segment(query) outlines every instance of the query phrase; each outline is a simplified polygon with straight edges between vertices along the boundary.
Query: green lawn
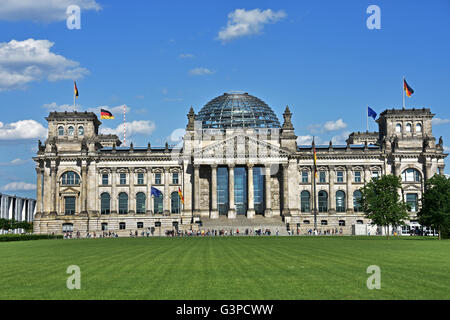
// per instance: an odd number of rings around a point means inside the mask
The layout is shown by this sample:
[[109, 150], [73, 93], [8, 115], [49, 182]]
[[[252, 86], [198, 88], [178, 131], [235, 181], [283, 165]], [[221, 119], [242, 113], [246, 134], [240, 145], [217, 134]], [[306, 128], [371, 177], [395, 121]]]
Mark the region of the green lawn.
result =
[[[40, 240], [0, 243], [0, 299], [450, 299], [450, 240], [400, 238], [389, 240], [383, 238], [327, 237], [229, 237], [225, 238], [136, 238], [65, 240]], [[66, 270], [69, 265], [78, 265], [81, 270], [81, 290], [68, 290], [66, 286]], [[366, 286], [367, 275], [366, 270], [369, 265], [378, 265], [381, 269], [381, 290], [369, 290]]]

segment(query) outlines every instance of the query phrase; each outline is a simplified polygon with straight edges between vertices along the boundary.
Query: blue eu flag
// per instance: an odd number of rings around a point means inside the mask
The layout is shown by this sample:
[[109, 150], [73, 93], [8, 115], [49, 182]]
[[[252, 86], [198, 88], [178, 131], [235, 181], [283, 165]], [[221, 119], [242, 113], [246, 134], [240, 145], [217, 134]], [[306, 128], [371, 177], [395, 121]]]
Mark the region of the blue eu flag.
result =
[[369, 107], [368, 108], [368, 116], [373, 118], [375, 121], [377, 114], [374, 110]]
[[156, 197], [160, 197], [162, 196], [162, 192], [156, 188], [155, 187], [151, 187], [151, 195], [155, 196]]

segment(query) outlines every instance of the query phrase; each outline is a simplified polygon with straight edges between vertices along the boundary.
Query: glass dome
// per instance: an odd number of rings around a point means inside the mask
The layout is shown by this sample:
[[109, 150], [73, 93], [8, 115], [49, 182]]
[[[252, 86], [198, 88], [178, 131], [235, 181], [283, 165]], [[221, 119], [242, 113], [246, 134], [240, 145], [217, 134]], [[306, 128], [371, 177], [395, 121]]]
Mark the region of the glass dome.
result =
[[203, 128], [237, 128], [241, 127], [264, 128], [280, 128], [280, 124], [276, 115], [270, 107], [266, 103], [259, 99], [246, 93], [234, 92], [229, 92], [213, 99], [209, 102], [201, 109], [196, 117], [196, 121], [202, 121]]

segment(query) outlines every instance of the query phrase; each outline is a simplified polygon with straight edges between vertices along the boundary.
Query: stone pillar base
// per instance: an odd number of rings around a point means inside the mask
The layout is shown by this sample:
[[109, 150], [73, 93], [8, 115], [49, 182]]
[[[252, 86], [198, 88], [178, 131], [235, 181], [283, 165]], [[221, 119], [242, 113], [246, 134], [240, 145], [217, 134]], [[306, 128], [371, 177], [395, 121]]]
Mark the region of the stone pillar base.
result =
[[213, 219], [217, 219], [219, 218], [219, 214], [218, 210], [212, 210], [210, 214], [210, 218]]
[[163, 213], [164, 216], [169, 216], [170, 215], [170, 211], [168, 210], [164, 210]]
[[228, 218], [231, 219], [235, 219], [236, 217], [236, 213], [235, 209], [229, 209], [228, 212]]
[[253, 219], [255, 216], [255, 210], [253, 209], [248, 209], [247, 212], [247, 218], [249, 219]]
[[273, 217], [273, 211], [270, 209], [266, 209], [264, 212], [264, 216], [267, 217]]

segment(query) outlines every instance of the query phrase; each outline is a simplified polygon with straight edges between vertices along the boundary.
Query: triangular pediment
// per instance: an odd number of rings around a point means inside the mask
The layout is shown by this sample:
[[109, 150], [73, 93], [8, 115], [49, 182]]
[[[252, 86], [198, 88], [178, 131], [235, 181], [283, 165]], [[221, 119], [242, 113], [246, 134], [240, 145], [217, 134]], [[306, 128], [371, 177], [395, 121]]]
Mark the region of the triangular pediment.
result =
[[195, 158], [224, 158], [228, 159], [237, 158], [287, 158], [290, 154], [289, 152], [275, 145], [265, 141], [254, 139], [256, 138], [244, 135], [233, 135], [233, 136], [209, 145], [199, 150], [196, 150], [193, 154]]

